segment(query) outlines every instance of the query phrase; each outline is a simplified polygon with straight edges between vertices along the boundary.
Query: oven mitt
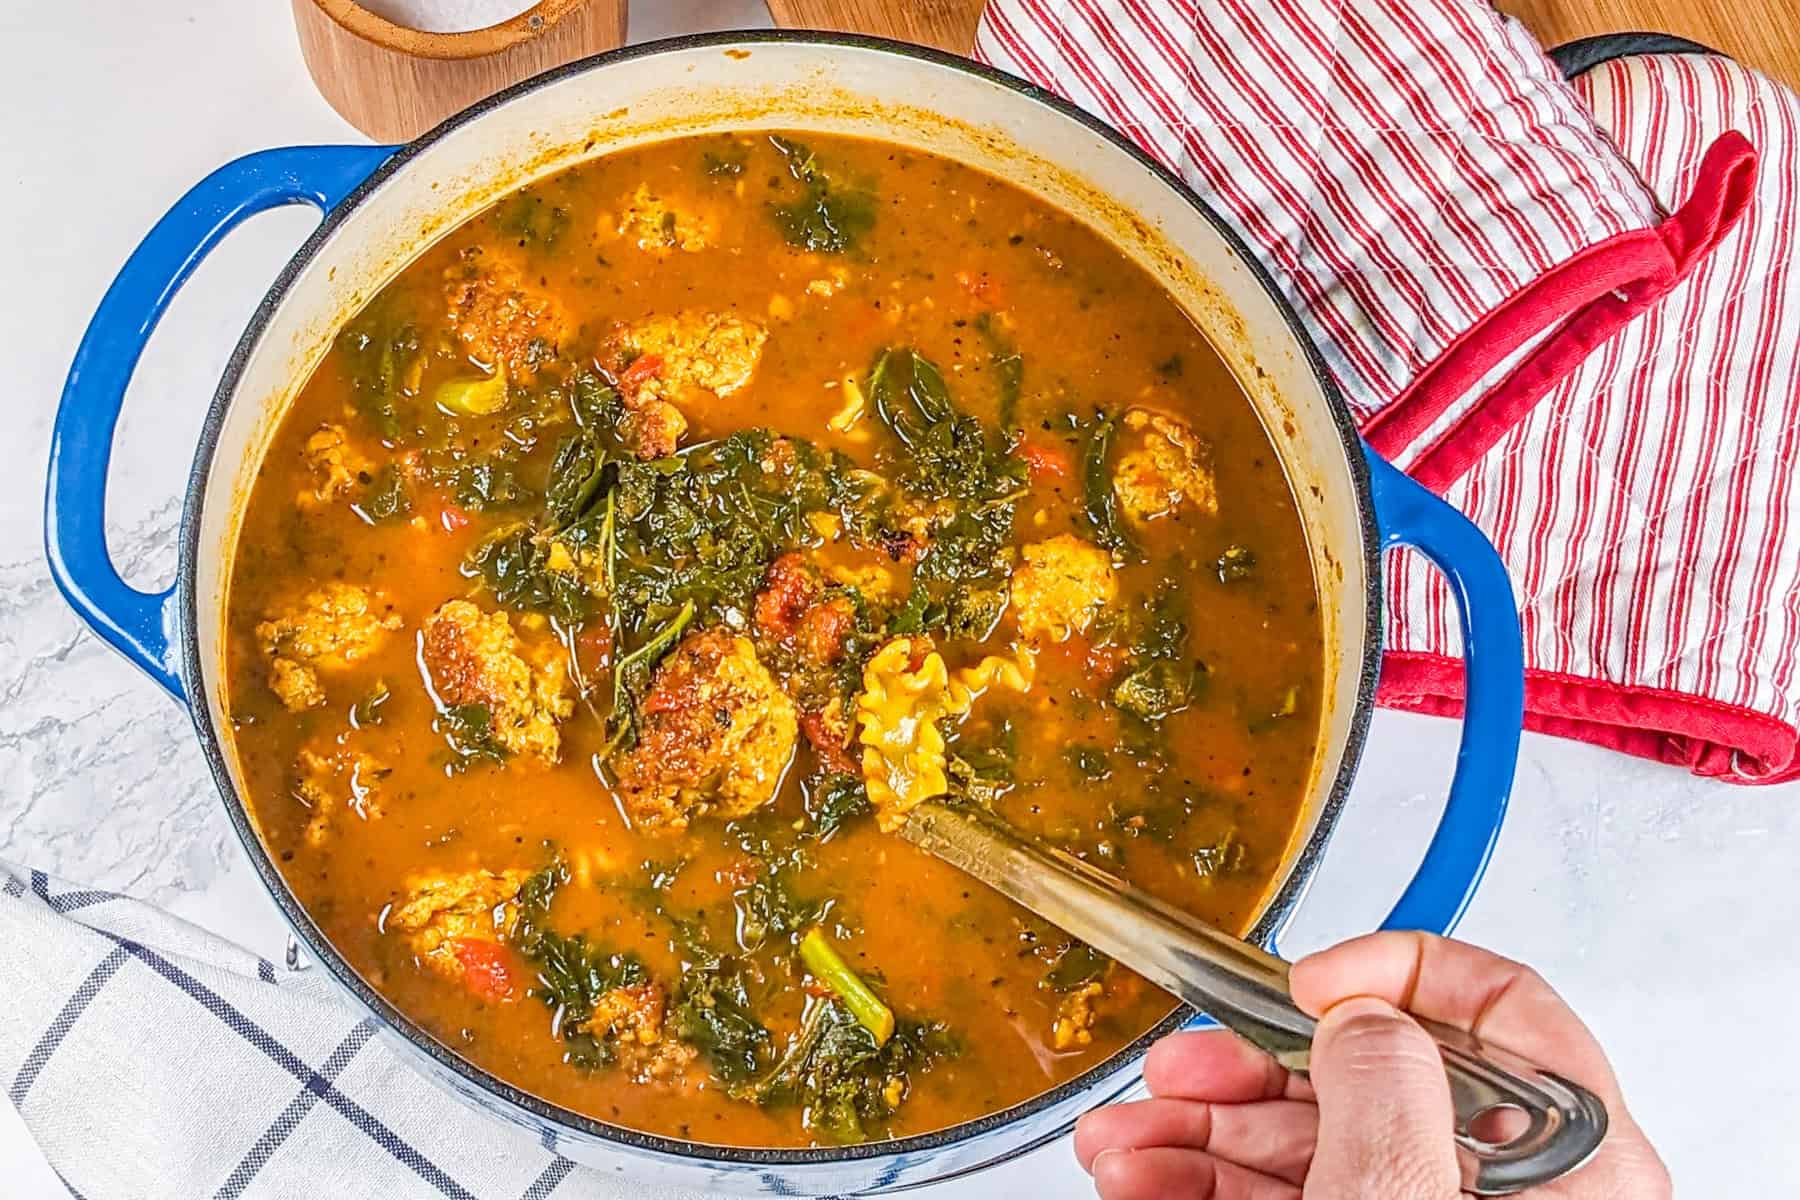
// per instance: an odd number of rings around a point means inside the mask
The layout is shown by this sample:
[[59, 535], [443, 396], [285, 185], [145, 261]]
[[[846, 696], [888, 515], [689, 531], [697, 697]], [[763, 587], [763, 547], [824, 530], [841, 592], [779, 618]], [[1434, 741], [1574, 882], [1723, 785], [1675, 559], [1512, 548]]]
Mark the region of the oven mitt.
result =
[[[1800, 617], [1800, 552], [1787, 533], [1800, 493], [1791, 483], [1800, 285], [1786, 241], [1800, 224], [1795, 135], [1800, 99], [1768, 80], [1716, 56], [1660, 53], [1608, 60], [1596, 42], [1572, 49], [1573, 84], [1518, 25], [1476, 0], [1125, 0], [990, 0], [976, 43], [982, 58], [1053, 89], [1122, 129], [1186, 180], [1241, 231], [1301, 315], [1372, 446], [1467, 512], [1495, 541], [1512, 572], [1525, 630], [1527, 727], [1595, 742], [1732, 779], [1770, 781], [1800, 774], [1800, 685], [1791, 669]], [[1462, 683], [1455, 610], [1447, 589], [1418, 556], [1391, 555], [1382, 703], [1428, 712], [1459, 713]]]
[[[1779, 782], [1800, 776], [1800, 478], [1800, 96], [1753, 71], [1710, 53], [1614, 53], [1644, 48], [1627, 39], [1599, 39], [1572, 48], [1573, 87], [1652, 193], [1668, 204], [1705, 186], [1708, 146], [1737, 130], [1755, 147], [1762, 164], [1739, 227], [1671, 293], [1552, 387], [1535, 406], [1497, 420], [1499, 439], [1486, 453], [1449, 462], [1433, 478], [1494, 540], [1512, 572], [1526, 640], [1526, 726], [1677, 764], [1702, 775], [1749, 783]], [[1382, 687], [1384, 702], [1431, 712], [1460, 711], [1461, 674], [1449, 595], [1415, 565], [1399, 584]]]
[[8, 980], [0, 1032], [0, 1078], [39, 1147], [74, 1196], [91, 1200], [165, 1200], [312, 1197], [340, 1200], [672, 1200], [696, 1196], [578, 1166], [525, 1129], [488, 1117], [423, 1077], [392, 1038], [348, 1004], [320, 968], [297, 970], [277, 966], [149, 905], [107, 891], [81, 888], [0, 861], [0, 979]]

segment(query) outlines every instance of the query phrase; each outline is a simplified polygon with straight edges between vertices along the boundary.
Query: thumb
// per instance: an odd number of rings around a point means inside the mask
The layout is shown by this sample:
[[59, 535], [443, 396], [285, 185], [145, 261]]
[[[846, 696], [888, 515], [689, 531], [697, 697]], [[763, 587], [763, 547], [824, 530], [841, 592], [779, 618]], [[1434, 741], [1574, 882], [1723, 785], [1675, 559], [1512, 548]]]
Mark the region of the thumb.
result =
[[1381, 999], [1359, 995], [1332, 1006], [1321, 1018], [1314, 1037], [1309, 1068], [1319, 1107], [1318, 1142], [1304, 1192], [1308, 1200], [1450, 1200], [1461, 1195], [1453, 1135], [1454, 1119], [1448, 1084], [1437, 1045], [1416, 1023]]

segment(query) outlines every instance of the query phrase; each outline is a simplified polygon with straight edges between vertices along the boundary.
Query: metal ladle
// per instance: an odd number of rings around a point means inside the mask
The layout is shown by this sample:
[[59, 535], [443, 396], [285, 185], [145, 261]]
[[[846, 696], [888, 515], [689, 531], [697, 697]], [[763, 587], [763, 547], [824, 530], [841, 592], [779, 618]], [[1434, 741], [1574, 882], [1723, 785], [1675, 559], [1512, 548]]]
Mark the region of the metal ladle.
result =
[[[914, 809], [900, 832], [910, 842], [957, 867], [1210, 1016], [1268, 1054], [1289, 1071], [1306, 1075], [1316, 1022], [1295, 1005], [1288, 986], [1289, 963], [1211, 927], [1067, 853], [1026, 840], [1002, 824], [927, 801]], [[1464, 1189], [1478, 1195], [1508, 1195], [1558, 1179], [1586, 1163], [1599, 1148], [1609, 1124], [1604, 1104], [1589, 1091], [1524, 1059], [1449, 1026], [1414, 1017], [1439, 1044], [1456, 1114], [1455, 1136]], [[1473, 1132], [1482, 1117], [1500, 1112], [1524, 1116], [1524, 1130], [1502, 1142], [1489, 1142]]]

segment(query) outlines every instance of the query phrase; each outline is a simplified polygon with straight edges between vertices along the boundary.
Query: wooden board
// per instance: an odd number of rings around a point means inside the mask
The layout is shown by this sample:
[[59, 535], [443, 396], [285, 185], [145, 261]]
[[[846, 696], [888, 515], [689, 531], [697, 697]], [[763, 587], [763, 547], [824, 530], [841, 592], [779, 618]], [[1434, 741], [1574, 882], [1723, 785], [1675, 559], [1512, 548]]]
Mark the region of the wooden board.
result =
[[[1645, 30], [1671, 33], [1694, 40], [1762, 70], [1793, 87], [1800, 88], [1800, 3], [1795, 0], [1497, 0], [1497, 8], [1520, 19], [1547, 47], [1598, 33]], [[859, 31], [924, 43], [967, 54], [984, 0], [768, 0], [771, 11], [780, 24]]]
[[872, 33], [967, 55], [971, 49], [984, 0], [766, 0], [769, 9], [776, 22], [784, 27], [813, 28]]

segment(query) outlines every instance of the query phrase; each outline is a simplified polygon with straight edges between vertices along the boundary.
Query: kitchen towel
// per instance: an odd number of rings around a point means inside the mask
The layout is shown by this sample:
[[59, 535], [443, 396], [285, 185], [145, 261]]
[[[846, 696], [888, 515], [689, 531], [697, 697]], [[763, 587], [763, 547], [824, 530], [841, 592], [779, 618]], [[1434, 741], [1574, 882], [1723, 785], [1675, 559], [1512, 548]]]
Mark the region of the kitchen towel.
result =
[[369, 1016], [350, 1007], [321, 970], [280, 967], [139, 901], [0, 863], [0, 978], [9, 981], [0, 1031], [0, 1079], [47, 1159], [77, 1200], [171, 1200], [303, 1197], [338, 1200], [679, 1200], [696, 1197], [578, 1166], [523, 1129], [484, 1115], [415, 1071]]
[[[1527, 727], [1608, 745], [1732, 780], [1766, 782], [1800, 776], [1800, 521], [1800, 494], [1791, 469], [1800, 403], [1800, 275], [1791, 243], [1800, 224], [1800, 98], [1758, 74], [1711, 54], [1580, 55], [1586, 69], [1571, 84], [1521, 27], [1476, 0], [992, 0], [978, 34], [977, 55], [1060, 93], [1123, 130], [1181, 176], [1243, 232], [1313, 333], [1371, 445], [1469, 513], [1497, 544], [1513, 576], [1527, 643]], [[1456, 615], [1447, 589], [1418, 556], [1390, 555], [1383, 703], [1437, 713], [1461, 711]]]

